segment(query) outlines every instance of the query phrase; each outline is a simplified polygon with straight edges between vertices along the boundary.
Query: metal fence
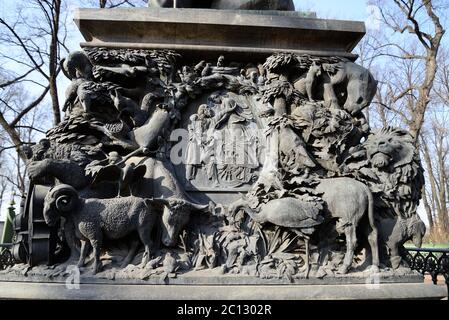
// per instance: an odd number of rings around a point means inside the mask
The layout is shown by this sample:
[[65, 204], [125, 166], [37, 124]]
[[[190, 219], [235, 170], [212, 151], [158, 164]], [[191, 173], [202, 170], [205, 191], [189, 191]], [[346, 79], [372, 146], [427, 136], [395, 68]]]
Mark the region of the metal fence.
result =
[[449, 298], [449, 249], [411, 248], [406, 248], [407, 251], [406, 260], [412, 270], [415, 270], [419, 272], [424, 275], [429, 274], [435, 286], [438, 282], [438, 276], [443, 276], [445, 282], [447, 287]]
[[3, 270], [10, 266], [13, 266], [15, 263], [14, 258], [10, 249], [11, 249], [11, 244], [0, 244], [0, 270]]
[[14, 232], [15, 209], [15, 203], [14, 199], [15, 193], [13, 193], [12, 198], [7, 211], [6, 218], [3, 225], [3, 229], [0, 235], [0, 270], [3, 270], [10, 266], [12, 266], [15, 264], [14, 257], [12, 253], [12, 249], [14, 240], [14, 236], [15, 230]]

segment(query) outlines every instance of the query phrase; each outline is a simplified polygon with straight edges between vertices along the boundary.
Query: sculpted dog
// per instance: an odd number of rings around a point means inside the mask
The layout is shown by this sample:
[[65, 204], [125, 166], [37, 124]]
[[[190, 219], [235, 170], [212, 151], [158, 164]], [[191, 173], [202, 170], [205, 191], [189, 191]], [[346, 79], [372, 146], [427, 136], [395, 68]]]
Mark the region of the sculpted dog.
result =
[[388, 255], [389, 252], [391, 267], [394, 269], [398, 269], [402, 261], [402, 257], [405, 251], [403, 244], [411, 239], [415, 247], [420, 248], [422, 244], [422, 241], [426, 231], [426, 226], [416, 213], [408, 218], [397, 217], [392, 219], [388, 218], [380, 220], [380, 239], [381, 243], [388, 252], [384, 252]]

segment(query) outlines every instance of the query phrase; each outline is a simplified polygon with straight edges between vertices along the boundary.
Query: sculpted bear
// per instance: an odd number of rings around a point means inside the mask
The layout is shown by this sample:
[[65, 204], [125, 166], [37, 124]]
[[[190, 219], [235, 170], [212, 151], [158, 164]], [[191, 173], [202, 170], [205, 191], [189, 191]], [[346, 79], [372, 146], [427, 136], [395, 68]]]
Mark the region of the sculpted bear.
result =
[[[370, 104], [377, 90], [377, 83], [370, 71], [350, 61], [343, 61], [336, 64], [313, 64], [310, 68], [305, 77], [298, 79], [294, 85], [297, 90], [311, 101], [320, 100], [322, 99], [328, 107], [339, 109], [343, 108], [352, 115], [356, 115]], [[346, 97], [345, 101], [339, 101], [340, 93], [337, 88], [343, 87], [346, 93]]]

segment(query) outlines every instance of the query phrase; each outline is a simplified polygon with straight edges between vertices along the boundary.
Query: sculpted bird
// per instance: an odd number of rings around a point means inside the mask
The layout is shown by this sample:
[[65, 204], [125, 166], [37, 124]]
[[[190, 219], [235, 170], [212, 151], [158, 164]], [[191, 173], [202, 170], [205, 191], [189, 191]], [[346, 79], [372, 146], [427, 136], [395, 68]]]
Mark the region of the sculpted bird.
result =
[[201, 75], [202, 77], [206, 77], [210, 75], [212, 70], [212, 67], [210, 63], [207, 63], [203, 70], [202, 69]]
[[305, 201], [297, 198], [288, 197], [272, 200], [270, 201], [261, 208], [259, 212], [254, 211], [249, 205], [247, 199], [239, 199], [230, 205], [229, 212], [232, 217], [240, 210], [244, 210], [253, 220], [261, 224], [270, 223], [279, 226], [285, 227], [296, 233], [300, 238], [304, 239], [306, 250], [306, 257], [305, 261], [307, 278], [310, 270], [309, 257], [309, 240], [316, 227], [324, 222], [324, 218], [321, 214], [322, 206], [314, 202]]
[[162, 277], [165, 281], [169, 276], [173, 276], [173, 273], [174, 275], [176, 271], [178, 266], [177, 260], [174, 258], [170, 252], [167, 252], [163, 261], [162, 264], [163, 272]]
[[207, 61], [203, 60], [199, 62], [194, 68], [195, 73], [199, 75], [200, 75], [202, 71], [205, 67], [206, 66], [206, 62]]
[[[93, 175], [94, 179], [91, 185], [95, 186], [102, 182], [106, 182], [115, 183], [117, 186], [118, 193], [117, 197], [121, 197], [123, 192], [132, 195], [132, 188], [133, 184], [143, 178], [146, 172], [146, 166], [144, 165], [127, 164], [123, 163], [122, 158], [117, 152], [110, 152], [106, 160], [93, 162], [87, 170]], [[108, 161], [107, 165], [103, 165], [104, 161]]]

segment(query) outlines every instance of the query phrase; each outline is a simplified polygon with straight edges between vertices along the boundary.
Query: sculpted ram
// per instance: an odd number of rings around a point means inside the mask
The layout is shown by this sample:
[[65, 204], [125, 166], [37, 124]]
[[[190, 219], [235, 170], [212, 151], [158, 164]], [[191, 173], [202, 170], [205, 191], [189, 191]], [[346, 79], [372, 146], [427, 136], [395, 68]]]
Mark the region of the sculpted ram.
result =
[[156, 219], [156, 211], [151, 200], [134, 197], [128, 197], [108, 199], [86, 199], [79, 197], [78, 192], [72, 187], [68, 185], [58, 185], [50, 190], [45, 198], [43, 214], [46, 222], [49, 226], [54, 226], [61, 217], [64, 217], [72, 222], [75, 227], [75, 232], [76, 236], [81, 242], [81, 250], [78, 265], [80, 267], [84, 266], [86, 257], [91, 246], [94, 254], [93, 274], [101, 270], [100, 253], [104, 236], [111, 239], [119, 239], [124, 237], [136, 230], [140, 239], [144, 245], [145, 251], [142, 260], [142, 266], [145, 266], [149, 259], [150, 255], [150, 249], [152, 245], [151, 235]]

